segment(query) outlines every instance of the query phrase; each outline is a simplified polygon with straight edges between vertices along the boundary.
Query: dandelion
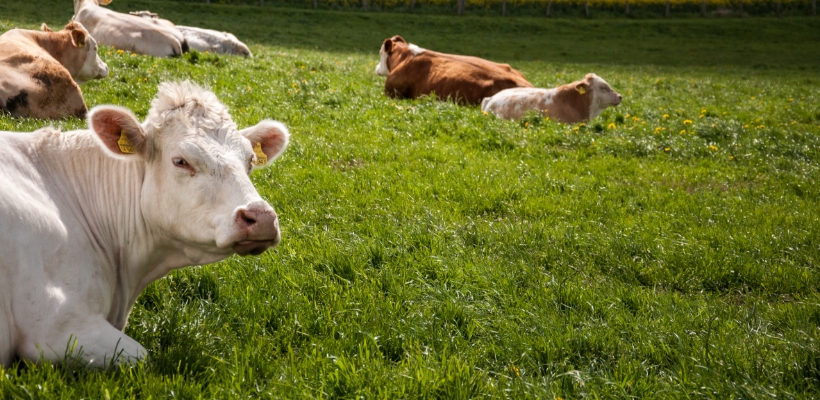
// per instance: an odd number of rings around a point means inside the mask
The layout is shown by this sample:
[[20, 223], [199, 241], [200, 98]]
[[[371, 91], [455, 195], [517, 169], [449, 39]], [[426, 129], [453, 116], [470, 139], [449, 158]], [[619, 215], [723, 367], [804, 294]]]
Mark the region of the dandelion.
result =
[[718, 149], [717, 147], [713, 145], [709, 145], [708, 148], [713, 151], [717, 151]]
[[117, 49], [117, 54], [123, 54], [124, 52], [123, 50], [119, 49], [118, 51]]
[[702, 109], [701, 112], [701, 114], [704, 114], [708, 111], [706, 109]]
[[529, 123], [530, 122], [526, 121], [524, 126], [525, 128], [528, 127]]
[[664, 150], [665, 152], [669, 152], [670, 150], [670, 148], [669, 147], [665, 147]]
[[686, 132], [685, 128], [683, 131], [682, 129], [679, 133], [682, 135], [686, 133]]
[[660, 132], [661, 128], [662, 127], [656, 127], [654, 130], [654, 134], [658, 134]]
[[640, 119], [641, 118], [635, 117], [633, 117], [632, 120], [637, 123]]
[[734, 160], [734, 156], [732, 155], [730, 155], [729, 158], [729, 160]]
[[520, 372], [519, 368], [514, 365], [510, 365], [509, 367], [509, 371], [514, 375], [517, 377], [520, 377]]
[[617, 126], [613, 123], [609, 123], [611, 124], [608, 124], [607, 128], [610, 129], [615, 129], [616, 127]]
[[296, 88], [297, 87], [297, 83], [293, 83], [292, 86], [292, 88]]
[[683, 121], [683, 124], [686, 125], [690, 125], [694, 122], [691, 120], [687, 119]]
[[661, 111], [665, 109], [663, 107], [659, 107], [659, 111], [660, 109]]
[[304, 69], [307, 67], [303, 65], [299, 68]]
[[669, 116], [668, 114], [664, 114], [662, 117], [663, 119], [667, 119]]
[[755, 96], [752, 96], [751, 99], [753, 102], [755, 100]]
[[483, 116], [484, 115], [488, 115], [488, 112], [486, 111], [482, 111]]

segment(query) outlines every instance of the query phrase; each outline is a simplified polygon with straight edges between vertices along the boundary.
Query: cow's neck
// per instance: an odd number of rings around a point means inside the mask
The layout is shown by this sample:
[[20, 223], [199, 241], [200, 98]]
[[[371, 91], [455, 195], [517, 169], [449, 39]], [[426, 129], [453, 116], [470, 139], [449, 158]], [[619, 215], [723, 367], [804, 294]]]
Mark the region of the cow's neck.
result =
[[40, 32], [32, 31], [31, 38], [40, 47], [66, 68], [72, 77], [76, 76], [82, 67], [82, 63], [78, 64], [72, 60], [71, 54], [65, 49], [70, 49], [74, 46], [71, 37], [70, 33], [64, 32]]
[[126, 162], [107, 156], [86, 130], [48, 135], [38, 146], [35, 160], [52, 180], [46, 183], [55, 196], [68, 206], [66, 218], [71, 218], [78, 225], [69, 227], [83, 232], [69, 232], [70, 236], [84, 234], [92, 246], [99, 262], [99, 272], [112, 286], [112, 305], [107, 318], [115, 327], [122, 328], [137, 297], [151, 282], [164, 276], [172, 269], [198, 263], [186, 256], [175, 243], [162, 233], [151, 229], [144, 219], [141, 206], [143, 182], [146, 174], [144, 162]]
[[80, 12], [79, 11], [79, 10], [86, 6], [98, 6], [97, 2], [93, 0], [74, 0], [74, 11], [75, 15]]

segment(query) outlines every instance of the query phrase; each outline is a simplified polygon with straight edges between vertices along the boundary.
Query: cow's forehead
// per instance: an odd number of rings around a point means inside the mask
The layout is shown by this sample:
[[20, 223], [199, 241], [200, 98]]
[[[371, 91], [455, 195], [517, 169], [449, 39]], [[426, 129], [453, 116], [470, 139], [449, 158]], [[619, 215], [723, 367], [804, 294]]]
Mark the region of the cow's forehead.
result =
[[249, 145], [239, 133], [236, 125], [232, 120], [227, 109], [216, 97], [213, 93], [186, 81], [181, 83], [165, 83], [160, 86], [157, 96], [152, 102], [152, 106], [148, 114], [146, 125], [151, 127], [155, 138], [160, 146], [169, 145], [174, 143], [185, 142], [208, 148], [226, 147], [233, 150], [242, 150]]

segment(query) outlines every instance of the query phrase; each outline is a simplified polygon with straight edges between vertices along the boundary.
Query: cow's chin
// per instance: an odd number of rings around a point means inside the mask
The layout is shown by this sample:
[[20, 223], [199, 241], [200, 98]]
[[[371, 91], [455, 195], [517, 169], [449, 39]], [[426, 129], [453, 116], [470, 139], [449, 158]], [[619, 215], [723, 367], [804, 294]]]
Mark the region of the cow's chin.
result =
[[265, 252], [269, 248], [276, 246], [280, 242], [279, 238], [274, 240], [262, 241], [248, 240], [236, 242], [232, 247], [235, 252], [240, 256], [259, 255]]

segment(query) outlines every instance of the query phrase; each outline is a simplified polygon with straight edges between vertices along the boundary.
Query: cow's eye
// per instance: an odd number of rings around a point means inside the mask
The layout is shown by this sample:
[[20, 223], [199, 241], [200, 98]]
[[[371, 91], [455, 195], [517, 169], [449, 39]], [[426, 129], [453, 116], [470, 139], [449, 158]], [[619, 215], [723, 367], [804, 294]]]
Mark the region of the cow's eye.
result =
[[189, 163], [185, 160], [181, 158], [175, 158], [174, 157], [173, 162], [175, 166], [184, 168], [189, 166]]

